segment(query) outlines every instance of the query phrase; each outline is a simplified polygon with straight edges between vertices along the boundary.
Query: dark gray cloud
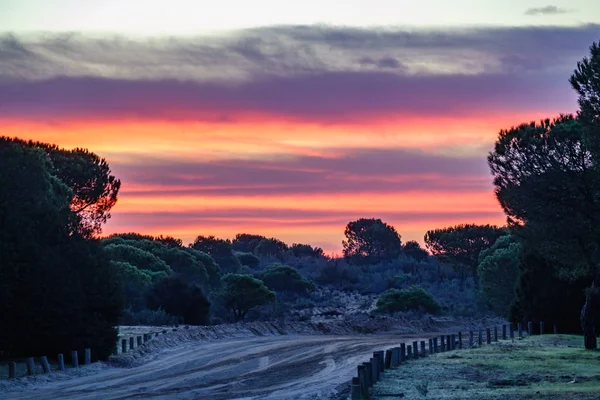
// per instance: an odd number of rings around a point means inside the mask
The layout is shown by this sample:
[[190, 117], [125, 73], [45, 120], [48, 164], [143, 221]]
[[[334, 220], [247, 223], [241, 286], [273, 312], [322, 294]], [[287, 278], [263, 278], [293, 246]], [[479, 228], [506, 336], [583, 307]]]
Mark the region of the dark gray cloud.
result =
[[600, 24], [574, 27], [481, 28], [475, 29], [417, 30], [339, 28], [324, 26], [293, 26], [252, 29], [216, 37], [146, 39], [137, 41], [121, 37], [92, 37], [79, 34], [69, 34], [23, 37], [8, 34], [0, 38], [0, 116], [50, 119], [76, 117], [128, 116], [233, 121], [238, 111], [252, 111], [320, 121], [349, 121], [370, 115], [393, 112], [427, 115], [457, 115], [490, 110], [520, 111], [533, 109], [570, 111], [575, 108], [575, 98], [567, 81], [578, 60], [586, 55], [590, 44], [599, 38]]
[[[599, 25], [587, 25], [575, 27], [536, 27], [457, 29], [366, 29], [324, 26], [277, 26], [245, 30], [222, 36], [134, 40], [122, 37], [93, 37], [75, 33], [24, 37], [7, 34], [0, 38], [0, 79], [44, 79], [60, 76], [93, 76], [109, 78], [148, 79], [172, 79], [237, 82], [264, 76], [292, 76], [303, 74], [334, 72], [358, 72], [379, 67], [385, 69], [402, 65], [396, 73], [412, 75], [460, 73], [477, 74], [519, 71], [519, 66], [512, 63], [513, 59], [536, 60], [539, 71], [570, 66], [584, 55], [592, 41], [598, 39]], [[375, 60], [371, 63], [355, 62], [361, 60]]]
[[576, 106], [576, 95], [569, 87], [566, 76], [553, 74], [550, 82], [535, 74], [513, 75], [452, 75], [411, 77], [382, 72], [330, 72], [316, 75], [266, 78], [236, 85], [227, 85], [222, 83], [167, 80], [158, 81], [93, 78], [57, 78], [45, 81], [17, 82], [0, 84], [0, 116], [6, 117], [55, 119], [97, 117], [129, 117], [186, 120], [235, 121], [238, 114], [249, 111], [289, 117], [301, 120], [313, 120], [327, 122], [351, 122], [392, 112], [401, 115], [457, 116], [488, 112], [509, 111], [520, 112], [534, 109], [570, 111]]
[[552, 5], [549, 5], [544, 7], [530, 8], [526, 10], [525, 15], [533, 16], [550, 15], [565, 14], [571, 12], [569, 10]]

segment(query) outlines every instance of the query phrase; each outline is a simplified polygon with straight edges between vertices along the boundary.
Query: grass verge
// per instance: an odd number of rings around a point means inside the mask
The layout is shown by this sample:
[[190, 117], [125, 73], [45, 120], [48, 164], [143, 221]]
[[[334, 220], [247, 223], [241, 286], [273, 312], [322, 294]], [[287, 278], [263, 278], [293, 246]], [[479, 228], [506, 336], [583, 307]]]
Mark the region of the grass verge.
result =
[[409, 400], [438, 399], [467, 399], [476, 400], [509, 399], [513, 400], [528, 399], [560, 400], [558, 399], [596, 400], [600, 399], [600, 351], [587, 351], [582, 348], [583, 340], [581, 336], [561, 335], [546, 335], [511, 341], [502, 341], [494, 344], [468, 350], [458, 350], [432, 355], [424, 359], [407, 362], [397, 369], [386, 371], [382, 380], [374, 388], [374, 399], [398, 399]]

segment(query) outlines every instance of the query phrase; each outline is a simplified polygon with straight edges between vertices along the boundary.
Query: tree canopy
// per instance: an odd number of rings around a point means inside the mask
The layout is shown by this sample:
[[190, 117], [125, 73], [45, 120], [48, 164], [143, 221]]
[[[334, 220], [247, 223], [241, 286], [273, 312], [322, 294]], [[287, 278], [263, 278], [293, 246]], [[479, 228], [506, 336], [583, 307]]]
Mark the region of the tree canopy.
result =
[[305, 278], [294, 268], [286, 265], [276, 264], [272, 264], [265, 269], [260, 275], [259, 277], [267, 287], [278, 292], [287, 292], [305, 295], [314, 290], [315, 288], [314, 284]]
[[498, 238], [506, 234], [506, 229], [491, 225], [462, 224], [450, 227], [428, 231], [425, 235], [424, 239], [427, 249], [437, 258], [442, 262], [450, 265], [464, 278], [469, 274], [475, 279], [477, 279], [477, 268], [480, 252], [492, 246]]
[[362, 218], [355, 221], [348, 222], [344, 233], [346, 238], [343, 242], [343, 252], [344, 256], [350, 263], [359, 265], [374, 264], [382, 262], [390, 261], [398, 257], [402, 249], [400, 236], [393, 226], [386, 224], [380, 219], [370, 219]]
[[116, 327], [122, 308], [122, 293], [119, 280], [96, 240], [88, 240], [87, 217], [72, 206], [81, 203], [76, 199], [78, 187], [72, 183], [76, 179], [64, 181], [64, 169], [60, 174], [52, 159], [42, 146], [32, 146], [24, 141], [0, 138], [0, 325], [8, 328], [0, 331], [0, 351], [9, 356], [36, 356], [89, 347], [93, 348], [95, 357], [106, 358], [113, 351], [117, 338]]
[[252, 277], [248, 275], [228, 274], [222, 277], [222, 289], [221, 300], [224, 307], [232, 312], [233, 317], [235, 321], [239, 321], [245, 318], [246, 314], [253, 308], [274, 302], [277, 299], [275, 293], [268, 289], [261, 280]]

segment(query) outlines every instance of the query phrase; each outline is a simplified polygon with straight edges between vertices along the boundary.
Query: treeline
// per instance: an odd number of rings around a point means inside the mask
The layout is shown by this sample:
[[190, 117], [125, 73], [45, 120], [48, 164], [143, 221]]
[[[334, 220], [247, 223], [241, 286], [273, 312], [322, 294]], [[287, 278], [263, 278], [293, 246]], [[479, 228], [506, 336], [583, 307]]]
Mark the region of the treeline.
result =
[[314, 307], [317, 301], [337, 302], [323, 291], [349, 291], [378, 296], [378, 312], [419, 312], [470, 315], [490, 311], [517, 321], [541, 319], [565, 332], [585, 332], [586, 348], [595, 348], [600, 298], [600, 47], [595, 43], [569, 80], [579, 96], [579, 113], [502, 130], [488, 159], [498, 199], [507, 216], [507, 227], [465, 224], [428, 231], [424, 237], [425, 249], [414, 241], [404, 242], [394, 227], [377, 218], [362, 218], [346, 224], [342, 258], [326, 257], [322, 249], [306, 244], [287, 244], [275, 238], [243, 232], [232, 240], [200, 235], [187, 247], [177, 238], [126, 233], [98, 239], [118, 196], [120, 183], [105, 160], [84, 149], [65, 150], [53, 145], [0, 137], [0, 326], [0, 357], [49, 355], [75, 348], [93, 348], [95, 356], [105, 359], [115, 347], [118, 324], [205, 324], [264, 318], [300, 316], [299, 310]]

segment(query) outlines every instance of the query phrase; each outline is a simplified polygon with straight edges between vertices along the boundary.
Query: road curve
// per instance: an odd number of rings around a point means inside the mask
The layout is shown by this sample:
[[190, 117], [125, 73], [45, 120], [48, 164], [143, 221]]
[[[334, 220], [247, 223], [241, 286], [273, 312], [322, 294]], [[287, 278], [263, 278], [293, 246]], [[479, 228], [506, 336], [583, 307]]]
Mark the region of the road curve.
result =
[[402, 342], [428, 336], [424, 333], [417, 336], [384, 334], [357, 336], [292, 335], [228, 339], [184, 343], [180, 346], [163, 350], [157, 357], [145, 364], [131, 368], [110, 367], [92, 375], [47, 383], [7, 393], [9, 399], [71, 399], [102, 399], [106, 400], [129, 399], [193, 399], [234, 400], [267, 399], [271, 400], [296, 399], [324, 399], [334, 393], [336, 387], [349, 381], [356, 372], [356, 366], [369, 358], [373, 351], [386, 349]]

